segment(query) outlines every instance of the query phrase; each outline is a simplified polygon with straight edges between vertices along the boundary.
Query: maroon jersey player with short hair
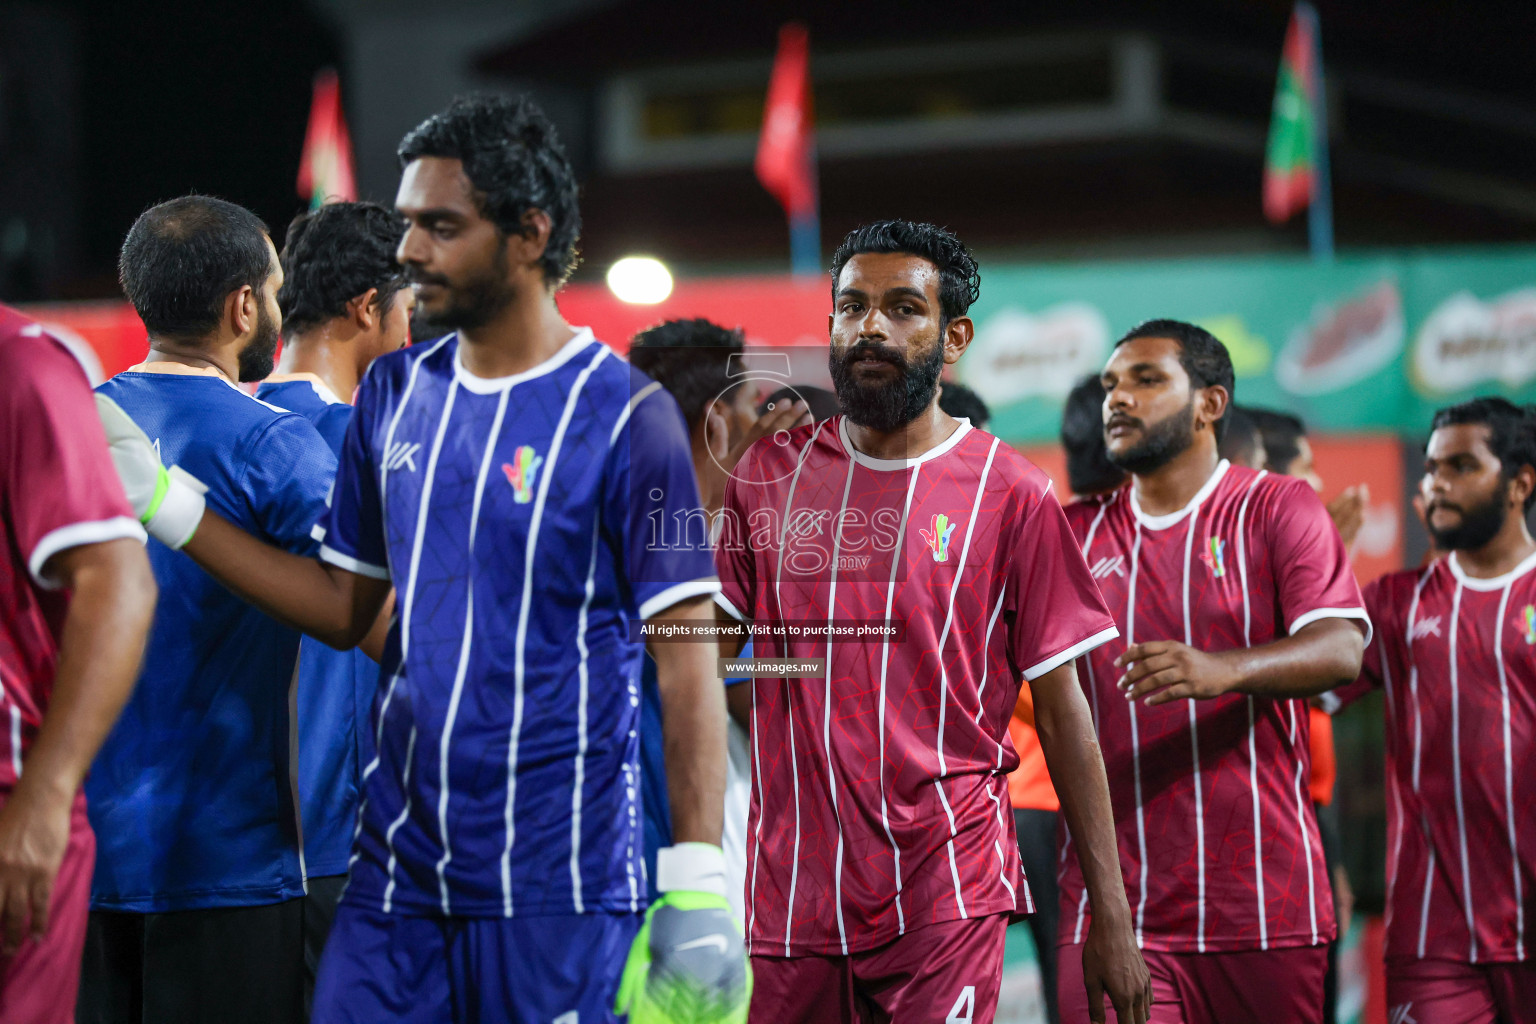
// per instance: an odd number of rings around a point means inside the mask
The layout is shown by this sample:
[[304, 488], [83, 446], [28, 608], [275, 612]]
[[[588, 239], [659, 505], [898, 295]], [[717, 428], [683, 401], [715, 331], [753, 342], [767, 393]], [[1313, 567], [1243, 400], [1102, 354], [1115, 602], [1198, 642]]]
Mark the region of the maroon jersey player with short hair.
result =
[[1497, 398], [1479, 398], [1436, 413], [1420, 486], [1429, 530], [1444, 556], [1423, 569], [1387, 574], [1366, 588], [1365, 601], [1377, 628], [1359, 682], [1338, 692], [1345, 701], [1376, 685], [1386, 693], [1389, 833], [1386, 952], [1388, 1001], [1392, 1021], [1504, 1024], [1530, 1020], [1536, 1001], [1536, 969], [1529, 956], [1536, 926], [1536, 815], [1528, 796], [1536, 768], [1536, 547], [1525, 518], [1536, 500], [1536, 412]]
[[[1108, 791], [1073, 659], [1117, 633], [1043, 473], [996, 438], [942, 412], [936, 400], [940, 370], [964, 353], [974, 326], [965, 314], [979, 287], [975, 262], [956, 237], [930, 225], [898, 221], [868, 225], [850, 234], [834, 258], [830, 369], [845, 415], [758, 442], [735, 469], [725, 494], [725, 529], [718, 551], [723, 607], [735, 619], [799, 632], [754, 635], [755, 656], [822, 661], [821, 670], [752, 682], [752, 803], [748, 826], [747, 929], [755, 976], [752, 1024], [982, 1023], [996, 1014], [1007, 921], [1034, 908], [1014, 837], [1005, 775], [1019, 763], [1007, 733], [1022, 679], [1030, 682], [1041, 742], [1069, 824], [1079, 838], [1090, 900], [1098, 914], [1076, 973], [1100, 1021], [1107, 993], [1123, 1021], [1145, 1022], [1150, 994], [1115, 857]], [[857, 630], [899, 627], [896, 636], [859, 634]]]
[[[1121, 339], [1103, 373], [1107, 454], [1133, 477], [1128, 487], [1069, 507], [1066, 514], [1122, 635], [1082, 657], [1082, 670], [1111, 784], [1121, 863], [1138, 938], [1153, 978], [1155, 1022], [1312, 1024], [1321, 1019], [1327, 943], [1335, 933], [1331, 894], [1307, 783], [1309, 766], [1307, 697], [1355, 677], [1370, 626], [1340, 537], [1306, 482], [1228, 464], [1217, 451], [1233, 387], [1232, 363], [1220, 342], [1198, 326], [1161, 319], [1139, 326]], [[1082, 1019], [1080, 986], [1070, 972], [1071, 951], [1093, 919], [1074, 857], [1065, 857], [1061, 891], [1062, 1019]]]

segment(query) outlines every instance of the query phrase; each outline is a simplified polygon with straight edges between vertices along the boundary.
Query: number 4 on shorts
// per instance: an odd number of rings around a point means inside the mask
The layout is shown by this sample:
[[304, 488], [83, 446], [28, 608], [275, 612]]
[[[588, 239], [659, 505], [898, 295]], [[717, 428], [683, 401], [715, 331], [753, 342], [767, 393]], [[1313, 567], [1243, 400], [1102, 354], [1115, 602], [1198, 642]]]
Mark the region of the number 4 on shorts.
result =
[[945, 1024], [971, 1024], [974, 1012], [975, 986], [966, 986], [958, 996], [946, 1019]]

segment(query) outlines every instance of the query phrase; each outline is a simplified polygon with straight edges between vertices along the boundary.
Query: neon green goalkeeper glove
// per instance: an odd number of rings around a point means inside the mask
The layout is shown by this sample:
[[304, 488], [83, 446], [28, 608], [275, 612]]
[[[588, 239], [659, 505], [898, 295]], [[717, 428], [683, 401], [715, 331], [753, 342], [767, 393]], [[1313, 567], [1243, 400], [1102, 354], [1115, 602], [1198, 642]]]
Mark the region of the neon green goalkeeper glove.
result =
[[733, 920], [725, 893], [724, 855], [719, 847], [704, 843], [682, 843], [658, 851], [657, 882], [662, 895], [649, 909], [627, 959], [615, 1005], [615, 1013], [628, 1013], [630, 1024], [745, 1024], [753, 981], [745, 953], [740, 923]]
[[111, 457], [131, 506], [150, 535], [173, 549], [180, 549], [191, 539], [201, 521], [205, 508], [205, 485], [179, 467], [165, 468], [151, 440], [116, 402], [102, 394], [96, 394], [95, 401], [107, 437]]

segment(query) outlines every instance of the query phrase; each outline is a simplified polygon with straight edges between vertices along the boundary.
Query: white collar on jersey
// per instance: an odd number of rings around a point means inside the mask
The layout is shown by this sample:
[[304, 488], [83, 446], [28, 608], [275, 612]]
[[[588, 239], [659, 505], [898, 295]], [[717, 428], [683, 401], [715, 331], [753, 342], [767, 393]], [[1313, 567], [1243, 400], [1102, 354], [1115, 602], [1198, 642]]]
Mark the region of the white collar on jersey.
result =
[[351, 404], [343, 402], [316, 374], [308, 372], [297, 372], [288, 374], [273, 373], [260, 383], [267, 384], [298, 383], [308, 383], [320, 399], [328, 404]]
[[517, 384], [545, 375], [559, 368], [595, 340], [593, 332], [589, 327], [572, 328], [577, 333], [551, 357], [529, 369], [516, 374], [494, 378], [476, 376], [465, 368], [462, 361], [462, 348], [456, 348], [454, 355], [454, 372], [457, 382], [468, 391], [477, 394], [496, 394], [506, 390]]
[[858, 464], [877, 471], [898, 471], [910, 468], [940, 457], [955, 447], [972, 428], [968, 418], [957, 418], [958, 426], [947, 439], [914, 459], [879, 459], [859, 452], [854, 446], [846, 430], [847, 416], [840, 416], [838, 422], [838, 437], [845, 451]]
[[1508, 572], [1494, 578], [1481, 578], [1467, 575], [1459, 564], [1455, 552], [1451, 552], [1446, 559], [1449, 569], [1460, 585], [1475, 591], [1491, 591], [1503, 589], [1519, 577], [1536, 568], [1536, 552], [1528, 557]]
[[1222, 459], [1208, 480], [1184, 507], [1166, 515], [1155, 516], [1144, 513], [1140, 507], [1136, 495], [1134, 484], [1130, 489], [1129, 501], [1133, 514], [1142, 527], [1155, 531], [1166, 529], [1180, 522], [1201, 504], [1214, 490], [1223, 478], [1230, 467], [1229, 460]]

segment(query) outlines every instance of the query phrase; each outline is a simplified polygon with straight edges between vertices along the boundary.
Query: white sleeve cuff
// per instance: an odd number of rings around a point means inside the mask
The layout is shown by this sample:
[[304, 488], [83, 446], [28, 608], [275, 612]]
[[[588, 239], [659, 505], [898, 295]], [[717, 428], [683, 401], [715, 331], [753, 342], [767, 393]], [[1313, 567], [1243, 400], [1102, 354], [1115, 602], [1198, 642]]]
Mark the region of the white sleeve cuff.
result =
[[43, 571], [46, 564], [55, 554], [73, 547], [119, 539], [133, 539], [143, 543], [147, 536], [141, 524], [128, 516], [117, 516], [105, 520], [80, 522], [57, 528], [44, 536], [34, 548], [28, 560], [28, 569], [34, 581], [43, 589], [58, 589], [59, 583], [44, 576]]
[[702, 579], [676, 584], [645, 601], [638, 609], [639, 618], [643, 620], [651, 618], [679, 603], [690, 598], [708, 594], [718, 594], [721, 585], [717, 577]]
[[1112, 626], [1026, 669], [1024, 675], [1026, 681], [1031, 681], [1119, 636], [1118, 628]]
[[319, 554], [320, 560], [362, 576], [388, 581], [391, 577], [388, 568], [377, 566], [357, 559], [343, 553], [327, 545], [322, 544]]
[[747, 623], [747, 617], [725, 596], [723, 589], [714, 594], [714, 599], [717, 605], [729, 615], [739, 622]]
[[1290, 624], [1288, 632], [1291, 636], [1313, 622], [1328, 618], [1338, 618], [1358, 620], [1363, 623], [1363, 631], [1365, 635], [1365, 644], [1368, 648], [1374, 636], [1374, 627], [1366, 611], [1362, 608], [1323, 608], [1315, 609], [1300, 616]]
[[680, 891], [704, 892], [722, 897], [726, 896], [726, 866], [722, 847], [702, 842], [684, 842], [660, 849], [657, 854], [657, 888], [659, 892]]

